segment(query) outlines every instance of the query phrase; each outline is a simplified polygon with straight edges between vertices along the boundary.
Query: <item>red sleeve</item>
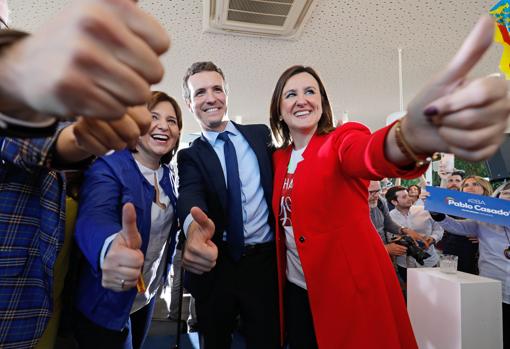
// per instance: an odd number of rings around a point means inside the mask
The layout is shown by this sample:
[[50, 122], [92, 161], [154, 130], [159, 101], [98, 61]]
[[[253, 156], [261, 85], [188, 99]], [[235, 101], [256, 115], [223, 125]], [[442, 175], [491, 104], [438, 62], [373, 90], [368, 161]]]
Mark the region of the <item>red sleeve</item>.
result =
[[360, 123], [350, 122], [343, 125], [335, 130], [335, 139], [339, 157], [343, 171], [354, 177], [358, 177], [366, 179], [375, 179], [387, 177], [394, 178], [416, 178], [423, 174], [426, 170], [428, 166], [423, 166], [419, 168], [411, 167], [399, 167], [388, 160], [385, 154], [385, 140], [391, 128], [394, 124], [382, 128], [371, 134], [368, 128]]

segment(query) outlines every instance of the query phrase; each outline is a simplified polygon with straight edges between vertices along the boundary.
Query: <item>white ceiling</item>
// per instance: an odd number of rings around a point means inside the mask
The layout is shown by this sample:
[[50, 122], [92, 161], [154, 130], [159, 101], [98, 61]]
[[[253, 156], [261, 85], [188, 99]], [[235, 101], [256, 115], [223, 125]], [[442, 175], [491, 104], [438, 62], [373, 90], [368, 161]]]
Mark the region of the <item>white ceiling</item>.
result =
[[[325, 84], [336, 115], [339, 119], [344, 111], [348, 111], [350, 120], [359, 121], [374, 129], [384, 126], [386, 116], [399, 109], [398, 66], [397, 47], [403, 48], [404, 105], [408, 102], [429, 77], [440, 69], [454, 53], [480, 15], [486, 13], [497, 0], [369, 0], [351, 1], [319, 0], [298, 41], [289, 41], [206, 33], [202, 33], [202, 14], [203, 4], [201, 0], [140, 0], [140, 6], [157, 17], [165, 26], [172, 38], [172, 49], [163, 57], [166, 73], [163, 81], [156, 87], [178, 98], [182, 108], [186, 109], [181, 94], [181, 77], [192, 62], [200, 60], [212, 60], [223, 69], [230, 87], [229, 114], [232, 119], [241, 114], [244, 123], [267, 123], [270, 98], [277, 79], [286, 68], [294, 64], [307, 64], [317, 69]], [[32, 31], [67, 4], [69, 0], [9, 0], [12, 27]], [[494, 44], [473, 74], [490, 74], [498, 71], [501, 48]], [[184, 133], [200, 130], [187, 109], [184, 116]]]

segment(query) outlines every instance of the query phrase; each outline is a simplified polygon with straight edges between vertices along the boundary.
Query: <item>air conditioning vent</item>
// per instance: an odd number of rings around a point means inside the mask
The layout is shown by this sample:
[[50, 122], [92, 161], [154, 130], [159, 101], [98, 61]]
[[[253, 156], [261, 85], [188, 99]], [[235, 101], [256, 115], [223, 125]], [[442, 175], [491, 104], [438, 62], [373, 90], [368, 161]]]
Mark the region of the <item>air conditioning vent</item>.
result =
[[317, 0], [204, 0], [204, 31], [210, 32], [269, 37], [291, 39], [296, 39], [302, 31], [304, 24], [311, 14], [312, 10], [315, 5]]

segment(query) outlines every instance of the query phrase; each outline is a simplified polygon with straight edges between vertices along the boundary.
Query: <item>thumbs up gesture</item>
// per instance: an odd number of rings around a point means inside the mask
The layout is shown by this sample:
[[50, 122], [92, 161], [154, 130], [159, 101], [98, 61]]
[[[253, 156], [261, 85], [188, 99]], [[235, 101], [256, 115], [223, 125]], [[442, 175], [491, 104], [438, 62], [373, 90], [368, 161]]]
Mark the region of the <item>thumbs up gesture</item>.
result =
[[211, 240], [214, 234], [215, 228], [214, 224], [201, 209], [197, 207], [192, 207], [191, 212], [194, 221], [190, 225], [188, 229], [186, 242], [183, 254], [183, 265], [186, 270], [196, 274], [201, 274], [209, 271], [215, 266], [218, 255], [218, 250], [216, 245]]
[[170, 45], [169, 37], [164, 27], [152, 16], [144, 12], [133, 0], [96, 0], [94, 1], [75, 1], [70, 4], [57, 16], [44, 25], [35, 33], [11, 46], [1, 55], [0, 90], [9, 102], [0, 104], [10, 116], [23, 117], [27, 109], [50, 115], [96, 117], [106, 120], [119, 119], [124, 115], [128, 106], [144, 104], [150, 96], [150, 85], [161, 80], [164, 72], [159, 56], [167, 50]]
[[468, 36], [459, 50], [443, 71], [430, 81], [428, 85], [412, 100], [408, 107], [408, 114], [402, 121], [402, 132], [409, 144], [416, 154], [431, 154], [436, 151], [453, 153], [462, 158], [471, 161], [477, 161], [490, 157], [498, 148], [503, 139], [510, 110], [510, 101], [507, 95], [507, 83], [502, 79], [495, 77], [486, 77], [467, 81], [466, 77], [492, 43], [494, 24], [490, 17], [482, 17]]
[[115, 291], [125, 291], [135, 287], [141, 272], [144, 261], [144, 256], [140, 249], [142, 241], [136, 225], [136, 214], [134, 206], [130, 203], [126, 203], [123, 208], [122, 215], [122, 229], [113, 240], [101, 266], [102, 272], [102, 286]]

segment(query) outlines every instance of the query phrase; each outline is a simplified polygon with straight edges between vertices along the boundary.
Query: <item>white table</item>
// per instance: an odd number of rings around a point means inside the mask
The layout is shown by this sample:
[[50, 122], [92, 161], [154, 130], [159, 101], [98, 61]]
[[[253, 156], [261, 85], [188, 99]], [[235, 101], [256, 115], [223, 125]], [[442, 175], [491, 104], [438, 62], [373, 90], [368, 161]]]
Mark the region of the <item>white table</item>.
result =
[[502, 340], [502, 288], [500, 281], [461, 272], [454, 274], [445, 274], [437, 268], [408, 268], [407, 273], [407, 294], [408, 310], [415, 335], [420, 349], [501, 349], [503, 345]]

